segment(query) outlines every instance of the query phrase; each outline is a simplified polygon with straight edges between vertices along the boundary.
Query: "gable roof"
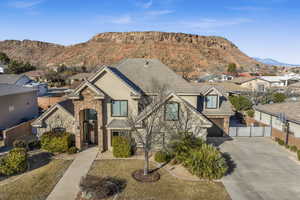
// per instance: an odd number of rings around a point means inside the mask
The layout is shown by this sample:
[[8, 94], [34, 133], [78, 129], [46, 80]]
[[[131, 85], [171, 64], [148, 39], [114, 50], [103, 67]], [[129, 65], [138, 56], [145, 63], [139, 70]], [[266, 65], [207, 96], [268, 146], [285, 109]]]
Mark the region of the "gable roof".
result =
[[18, 94], [23, 93], [32, 92], [36, 91], [36, 89], [27, 87], [24, 87], [12, 84], [4, 84], [0, 83], [0, 96], [4, 96]]
[[81, 97], [79, 96], [81, 91], [85, 89], [86, 87], [89, 88], [96, 93], [95, 99], [103, 99], [105, 96], [105, 94], [98, 88], [94, 85], [92, 84], [87, 80], [85, 81], [76, 88], [69, 96], [70, 99], [77, 99]]
[[0, 83], [5, 84], [16, 84], [18, 80], [20, 80], [23, 76], [27, 76], [26, 75], [20, 74], [16, 75], [18, 74], [1, 74], [0, 77]]
[[172, 91], [179, 93], [191, 93], [195, 92], [194, 87], [188, 83], [188, 82], [178, 75], [171, 69], [156, 59], [149, 59], [138, 58], [134, 59], [125, 59], [115, 66], [115, 68], [131, 81], [142, 90], [146, 93], [151, 92], [153, 81], [157, 82], [158, 84], [163, 85], [168, 84]]
[[47, 111], [45, 111], [42, 115], [32, 122], [32, 126], [36, 127], [40, 127], [42, 126], [42, 122], [45, 118], [49, 116], [57, 109], [59, 109], [65, 112], [75, 120], [74, 115], [74, 105], [72, 101], [73, 100], [66, 100], [59, 102], [50, 107]]
[[138, 123], [142, 121], [150, 115], [156, 110], [160, 108], [162, 106], [169, 100], [173, 97], [177, 98], [180, 102], [181, 102], [189, 109], [205, 123], [201, 126], [204, 127], [211, 127], [212, 123], [201, 113], [193, 106], [188, 102], [173, 92], [166, 97], [166, 98], [160, 102], [153, 105], [154, 104], [150, 104], [143, 112], [141, 112], [137, 118], [138, 119], [137, 122]]

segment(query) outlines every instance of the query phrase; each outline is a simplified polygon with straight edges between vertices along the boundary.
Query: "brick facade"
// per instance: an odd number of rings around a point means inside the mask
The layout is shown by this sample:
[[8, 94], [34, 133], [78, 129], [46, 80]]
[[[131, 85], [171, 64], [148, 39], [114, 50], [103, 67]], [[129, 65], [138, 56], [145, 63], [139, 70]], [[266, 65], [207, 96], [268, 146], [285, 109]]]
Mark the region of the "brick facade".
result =
[[[291, 133], [288, 134], [288, 139], [287, 144], [290, 146], [297, 146], [298, 149], [300, 149], [300, 138], [297, 138]], [[282, 140], [284, 140], [286, 142], [287, 137], [286, 133], [285, 133], [274, 128], [272, 128], [272, 139], [279, 138]], [[257, 124], [261, 126], [270, 126], [266, 124], [265, 124], [255, 120], [255, 119], [247, 117], [246, 120], [247, 125], [250, 125]]]
[[75, 133], [76, 147], [80, 149], [84, 148], [84, 143], [83, 126], [82, 111], [86, 109], [92, 109], [96, 111], [97, 113], [97, 132], [96, 134], [98, 138], [98, 141], [97, 141], [100, 151], [104, 151], [106, 148], [104, 131], [103, 122], [103, 112], [102, 114], [103, 109], [102, 100], [97, 100], [94, 98], [95, 94], [94, 92], [87, 88], [81, 92], [81, 99], [79, 100], [73, 100], [74, 105], [75, 125]]

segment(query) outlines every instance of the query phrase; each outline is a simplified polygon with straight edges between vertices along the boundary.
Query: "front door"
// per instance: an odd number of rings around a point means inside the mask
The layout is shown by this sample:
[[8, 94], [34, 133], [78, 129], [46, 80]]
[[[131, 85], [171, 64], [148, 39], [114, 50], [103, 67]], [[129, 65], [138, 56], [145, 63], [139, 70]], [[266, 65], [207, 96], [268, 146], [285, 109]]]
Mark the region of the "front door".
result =
[[96, 111], [89, 109], [87, 109], [83, 111], [82, 131], [83, 135], [83, 142], [86, 144], [96, 144], [98, 143], [97, 136], [98, 138], [97, 129], [97, 115]]

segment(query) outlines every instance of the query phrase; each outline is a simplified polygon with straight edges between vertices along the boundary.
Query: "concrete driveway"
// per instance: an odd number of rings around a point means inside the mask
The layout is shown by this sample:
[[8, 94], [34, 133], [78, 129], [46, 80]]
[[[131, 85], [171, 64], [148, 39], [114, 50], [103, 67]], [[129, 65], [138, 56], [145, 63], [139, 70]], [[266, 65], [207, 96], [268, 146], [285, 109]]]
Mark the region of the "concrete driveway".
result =
[[231, 141], [227, 141], [221, 144], [220, 148], [222, 152], [226, 152], [230, 154], [234, 163], [236, 165], [231, 174], [228, 175], [223, 178], [223, 182], [226, 188], [233, 200], [291, 200], [300, 199], [300, 164], [292, 153], [288, 152], [280, 146], [276, 144], [268, 138], [235, 138]]

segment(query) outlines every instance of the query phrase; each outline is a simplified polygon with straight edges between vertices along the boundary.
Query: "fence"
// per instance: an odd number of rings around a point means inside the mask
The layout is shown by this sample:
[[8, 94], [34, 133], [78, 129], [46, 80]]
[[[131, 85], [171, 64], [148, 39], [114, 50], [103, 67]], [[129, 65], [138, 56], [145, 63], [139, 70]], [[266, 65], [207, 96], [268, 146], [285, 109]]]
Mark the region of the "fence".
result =
[[271, 127], [255, 127], [252, 126], [248, 127], [230, 127], [229, 130], [229, 136], [234, 137], [271, 137], [272, 133], [272, 131]]

